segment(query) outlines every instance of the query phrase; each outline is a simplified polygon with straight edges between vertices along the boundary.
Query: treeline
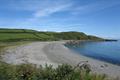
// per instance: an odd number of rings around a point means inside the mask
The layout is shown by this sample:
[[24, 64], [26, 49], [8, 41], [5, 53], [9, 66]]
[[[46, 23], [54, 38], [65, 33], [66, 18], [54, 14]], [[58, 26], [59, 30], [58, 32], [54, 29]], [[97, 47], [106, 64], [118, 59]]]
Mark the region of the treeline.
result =
[[69, 32], [45, 32], [32, 30], [26, 29], [0, 29], [0, 41], [12, 41], [27, 40], [35, 40], [44, 41], [48, 41], [63, 40], [102, 40], [104, 39], [94, 36], [84, 34], [86, 33], [80, 32], [71, 31]]

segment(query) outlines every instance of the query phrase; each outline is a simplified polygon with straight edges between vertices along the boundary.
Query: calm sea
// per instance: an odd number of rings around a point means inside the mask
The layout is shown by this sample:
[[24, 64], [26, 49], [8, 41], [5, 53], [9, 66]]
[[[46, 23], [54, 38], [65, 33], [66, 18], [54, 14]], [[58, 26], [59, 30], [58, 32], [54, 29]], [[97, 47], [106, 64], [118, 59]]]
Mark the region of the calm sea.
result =
[[104, 61], [114, 64], [120, 65], [120, 41], [112, 42], [98, 42], [86, 41], [82, 41], [84, 42], [80, 42], [80, 44], [76, 45], [66, 45], [67, 47], [75, 51], [77, 51], [77, 53], [78, 53], [85, 56], [93, 58]]

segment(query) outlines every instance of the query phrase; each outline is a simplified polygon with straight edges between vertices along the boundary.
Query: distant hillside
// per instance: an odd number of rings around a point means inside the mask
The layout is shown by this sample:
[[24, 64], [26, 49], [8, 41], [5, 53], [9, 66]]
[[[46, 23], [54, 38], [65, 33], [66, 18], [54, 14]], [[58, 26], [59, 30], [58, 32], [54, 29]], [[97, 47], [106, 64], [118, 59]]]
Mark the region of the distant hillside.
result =
[[27, 29], [12, 29], [0, 28], [0, 33], [18, 33], [22, 32], [20, 33], [29, 32], [37, 32], [35, 30]]
[[2, 29], [4, 28], [0, 29], [0, 41], [14, 41], [27, 40], [31, 40], [29, 41], [33, 40], [36, 41], [34, 40], [45, 41], [52, 40], [50, 41], [57, 40], [102, 40], [104, 39], [94, 36], [86, 35], [85, 33], [81, 32], [73, 32], [75, 31], [67, 32], [45, 32], [33, 30], [25, 29]]

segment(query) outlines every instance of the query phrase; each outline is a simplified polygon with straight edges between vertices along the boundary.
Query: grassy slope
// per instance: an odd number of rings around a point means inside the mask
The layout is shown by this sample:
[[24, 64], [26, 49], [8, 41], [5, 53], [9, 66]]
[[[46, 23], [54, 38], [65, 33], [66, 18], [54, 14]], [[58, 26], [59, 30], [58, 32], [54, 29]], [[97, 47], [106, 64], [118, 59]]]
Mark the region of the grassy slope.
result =
[[0, 41], [12, 41], [25, 40], [41, 40], [45, 38], [46, 38], [50, 37], [46, 35], [41, 33], [40, 35], [37, 31], [31, 30], [27, 30], [23, 29], [25, 30], [21, 29], [0, 29]]
[[39, 32], [34, 30], [22, 29], [0, 29], [0, 41], [13, 41], [28, 40], [39, 40], [43, 41], [52, 40], [71, 40], [69, 39], [74, 40], [89, 40], [87, 39], [94, 40], [100, 40], [102, 39], [97, 37], [91, 36], [89, 36], [81, 32], [63, 32], [59, 33], [53, 32]]

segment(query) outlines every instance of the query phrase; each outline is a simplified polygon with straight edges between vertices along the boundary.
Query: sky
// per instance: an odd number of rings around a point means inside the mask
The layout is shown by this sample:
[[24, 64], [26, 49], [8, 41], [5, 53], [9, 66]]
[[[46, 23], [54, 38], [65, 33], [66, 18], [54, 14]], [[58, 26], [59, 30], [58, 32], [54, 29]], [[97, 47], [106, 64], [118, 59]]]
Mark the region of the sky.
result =
[[76, 31], [83, 32], [90, 35], [94, 35], [105, 38], [119, 38], [120, 40], [120, 0], [0, 0], [0, 28], [19, 28], [32, 29], [42, 31], [55, 31], [59, 32], [64, 31]]

